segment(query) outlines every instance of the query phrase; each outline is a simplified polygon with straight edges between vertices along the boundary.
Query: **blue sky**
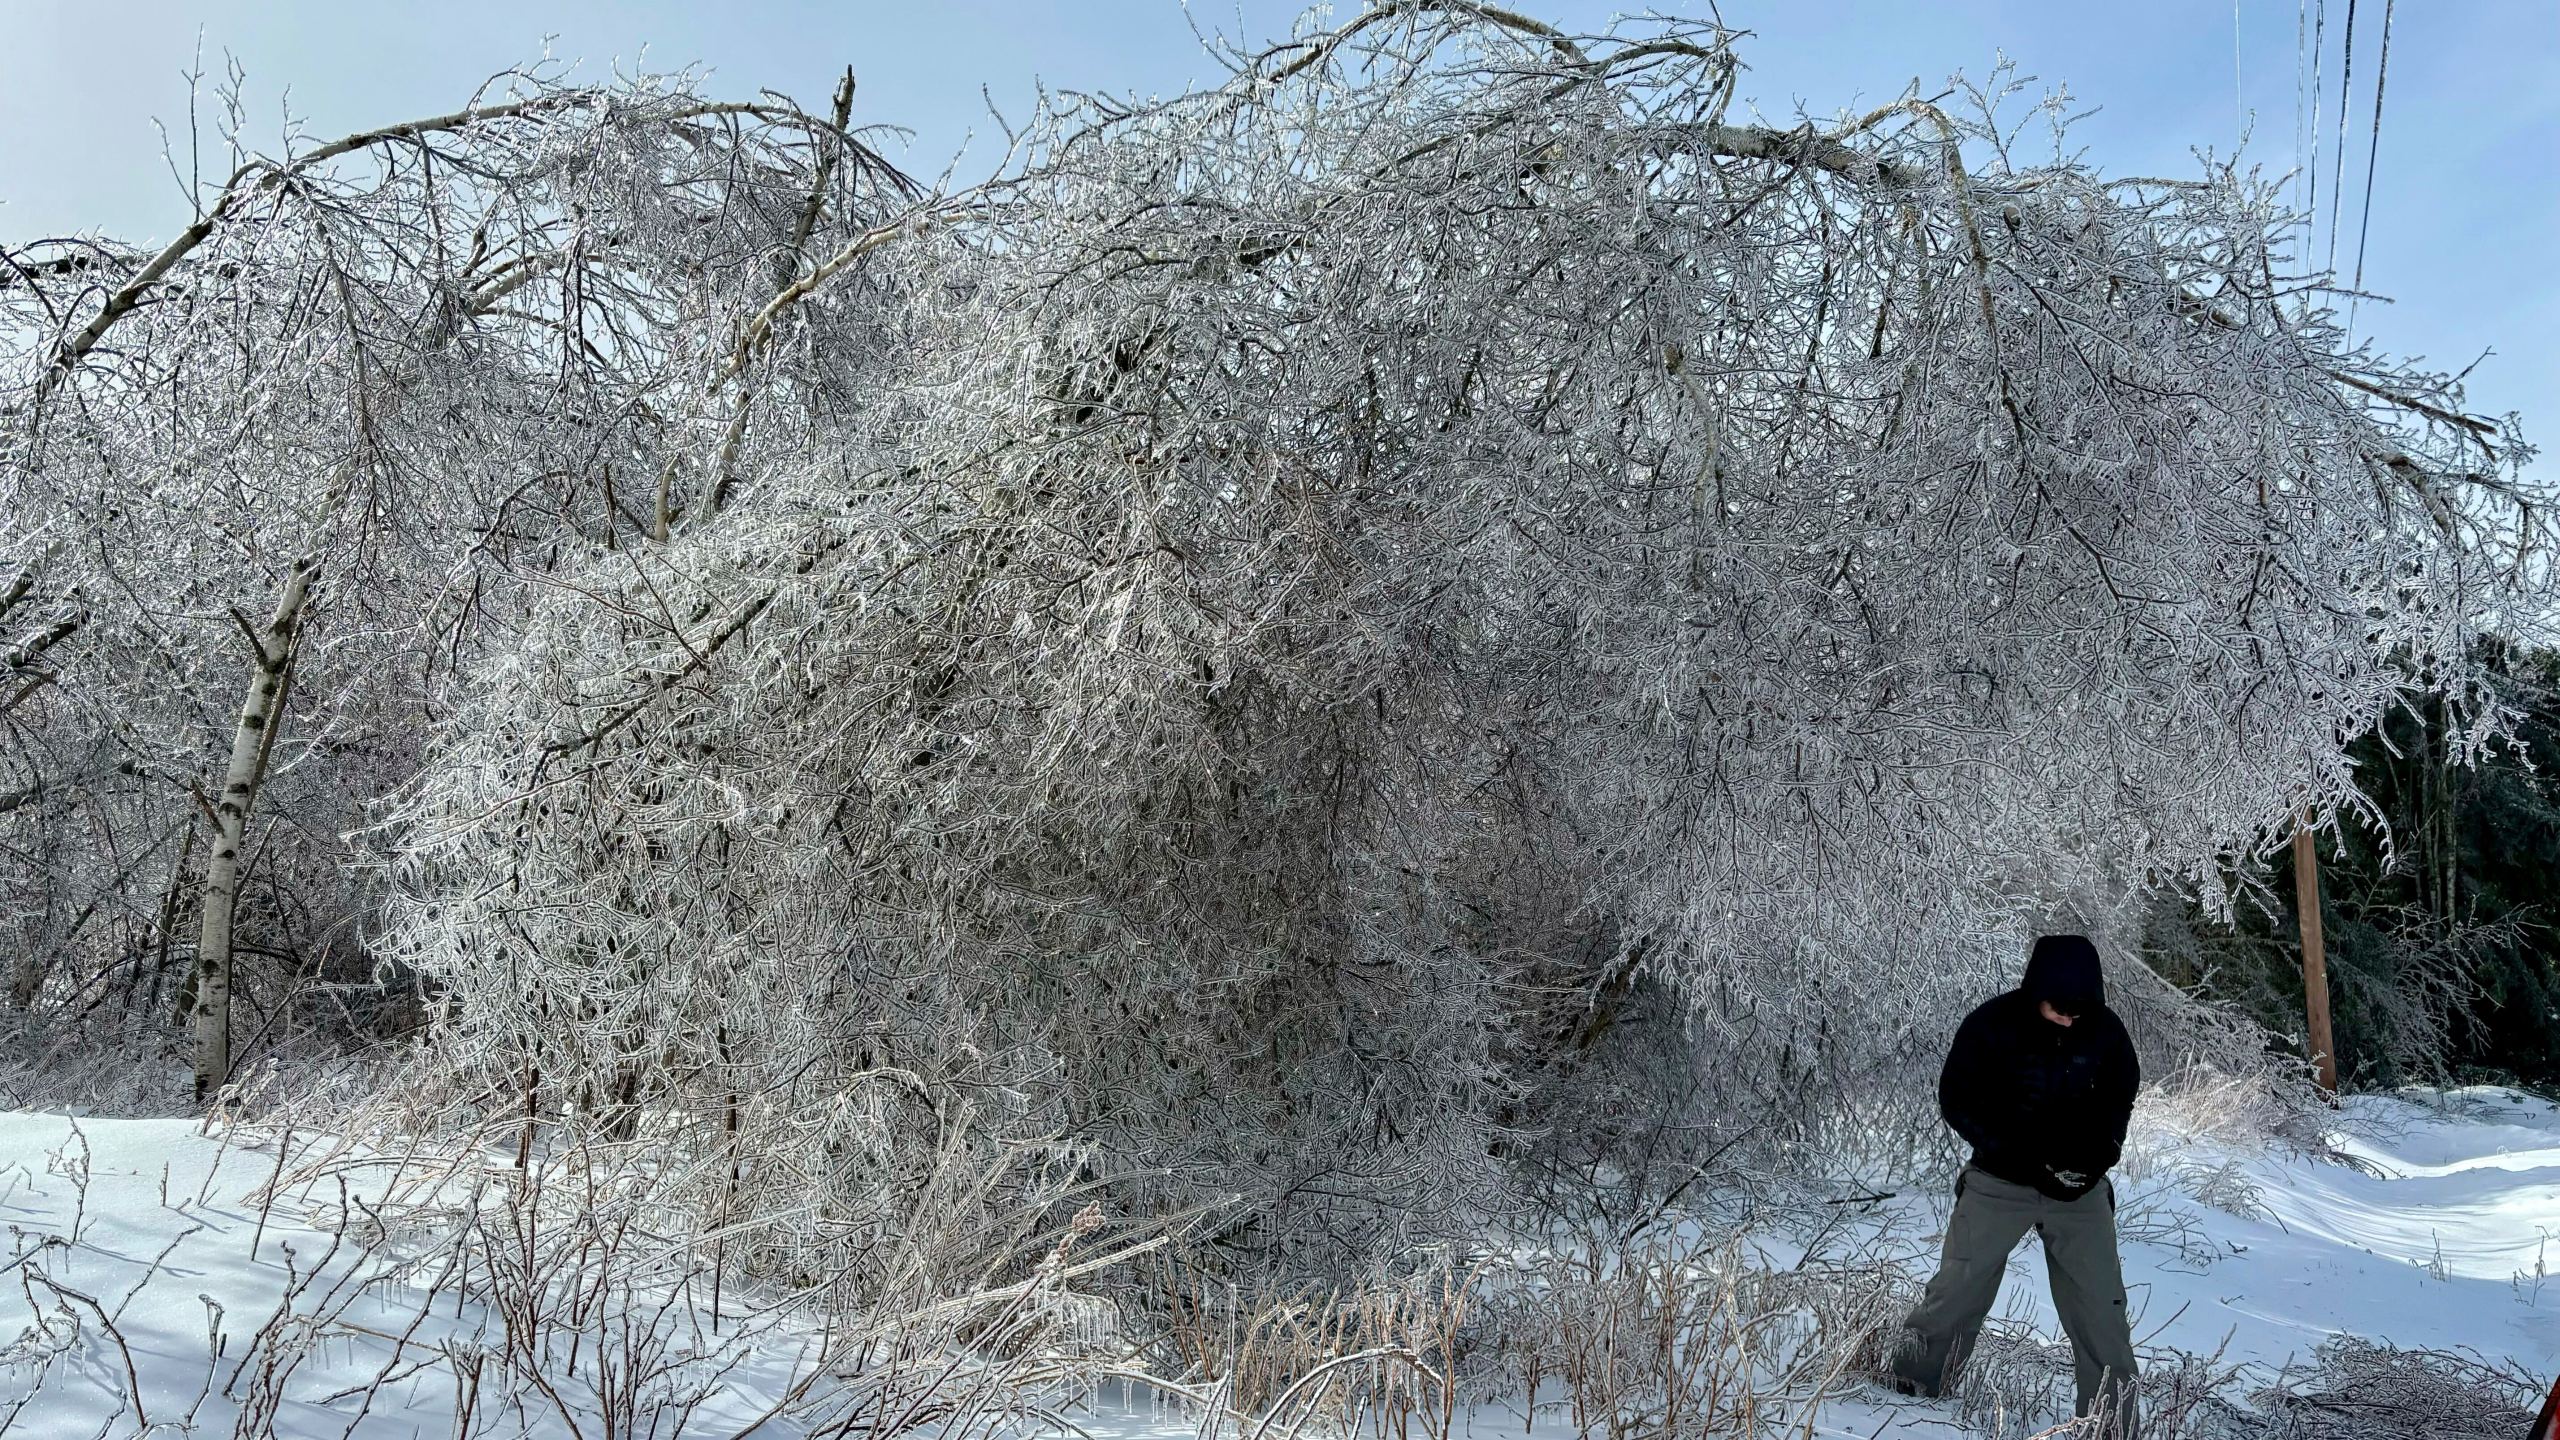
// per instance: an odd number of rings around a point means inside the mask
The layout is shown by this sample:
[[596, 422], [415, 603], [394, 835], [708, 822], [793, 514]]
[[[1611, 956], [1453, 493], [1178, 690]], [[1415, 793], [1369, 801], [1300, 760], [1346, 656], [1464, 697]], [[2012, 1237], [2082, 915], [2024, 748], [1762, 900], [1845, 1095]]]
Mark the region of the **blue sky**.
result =
[[[200, 37], [214, 67], [226, 50], [248, 70], [256, 133], [272, 137], [286, 103], [323, 136], [451, 109], [488, 73], [551, 52], [585, 69], [708, 67], [713, 92], [782, 91], [820, 109], [846, 64], [860, 76], [857, 119], [912, 127], [908, 167], [929, 179], [988, 126], [982, 88], [1011, 113], [1023, 110], [1034, 85], [1162, 94], [1214, 76], [1192, 27], [1263, 37], [1282, 36], [1303, 6], [1288, 0], [942, 0], [738, 1], [444, 0], [434, 5], [307, 0], [0, 0], [0, 244], [89, 229], [135, 239], [168, 235], [185, 222], [185, 204], [161, 159], [154, 115], [183, 137], [187, 69]], [[2396, 303], [2359, 306], [2358, 329], [2388, 348], [2457, 370], [2494, 348], [2470, 379], [2473, 409], [2524, 412], [2529, 436], [2560, 446], [2560, 0], [2409, 0], [2396, 6], [2364, 280]], [[1915, 76], [1933, 88], [1950, 72], [1985, 73], [1999, 54], [2100, 111], [2076, 132], [2096, 166], [2111, 173], [2193, 173], [2196, 147], [2228, 151], [2253, 116], [2249, 157], [2278, 172], [2296, 164], [2297, 20], [2325, 3], [2329, 38], [2322, 102], [2324, 216], [2338, 119], [2337, 58], [2349, 0], [1935, 0], [1721, 0], [1725, 21], [1751, 30], [1741, 93], [1773, 120], [1823, 115], [1889, 98]], [[2359, 0], [2339, 266], [2352, 271], [2384, 0]], [[1567, 28], [1599, 28], [1628, 1], [1510, 0]], [[994, 153], [983, 137], [959, 166], [966, 179]]]

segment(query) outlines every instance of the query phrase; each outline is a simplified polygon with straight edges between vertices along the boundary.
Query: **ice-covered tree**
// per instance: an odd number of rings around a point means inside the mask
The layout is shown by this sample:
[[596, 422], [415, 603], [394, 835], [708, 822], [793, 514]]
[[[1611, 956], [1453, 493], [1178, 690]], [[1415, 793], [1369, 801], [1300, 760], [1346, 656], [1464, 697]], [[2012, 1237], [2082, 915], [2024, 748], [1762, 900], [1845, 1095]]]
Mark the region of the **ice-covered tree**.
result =
[[2187, 180], [2102, 178], [2006, 86], [1780, 130], [1736, 119], [1726, 34], [1667, 21], [1577, 38], [1483, 6], [1391, 5], [1237, 62], [1229, 84], [1155, 105], [1074, 99], [1032, 118], [998, 181], [849, 236], [747, 326], [705, 393], [716, 425], [681, 460], [723, 499], [655, 542], [569, 560], [444, 730], [408, 803], [403, 959], [444, 986], [448, 1051], [532, 1120], [577, 1115], [735, 1157], [732, 1185], [787, 1257], [956, 1118], [1071, 1138], [1145, 1204], [1239, 1197], [1218, 1235], [1245, 1250], [1355, 1252], [1498, 1202], [1510, 1158], [1608, 1126], [1627, 1021], [1669, 1046], [1629, 1108], [1802, 1116], [1886, 1086], [2012, 963], [2019, 927], [2061, 908], [2093, 925], [2146, 886], [2195, 886], [2354, 794], [2343, 745], [2418, 689], [2470, 699], [2469, 636], [2539, 614], [2545, 510], [2504, 428], [2465, 416], [2451, 385], [2353, 346], [2290, 254], [2276, 187], [2226, 165]]
[[[1571, 37], [1501, 9], [1392, 4], [1234, 60], [1228, 83], [1157, 104], [1062, 98], [1027, 119], [992, 182], [920, 194], [831, 119], [662, 81], [579, 90], [524, 76], [459, 113], [240, 162], [180, 240], [153, 252], [81, 240], [9, 252], [0, 306], [11, 376], [0, 475], [14, 534], [70, 538], [33, 583], [84, 597], [38, 749], [112, 716], [120, 780], [60, 798], [114, 820], [46, 859], [160, 938], [193, 916], [200, 1001], [230, 947], [212, 921], [243, 875], [303, 868], [259, 926], [311, 901], [431, 1000], [418, 1093], [506, 1122], [527, 1147], [558, 1125], [684, 1151], [723, 1236], [771, 1273], [828, 1277], [973, 1146], [1051, 1145], [1134, 1212], [1200, 1210], [1233, 1264], [1317, 1266], [1474, 1223], [1540, 1162], [1693, 1163], [1744, 1130], [1805, 1136], [1862, 1105], [1907, 1106], [1909, 1063], [2012, 964], [2021, 927], [2058, 912], [2097, 929], [2146, 889], [2215, 887], [2229, 862], [2356, 798], [2345, 745], [2420, 693], [2484, 732], [2472, 638], [2540, 623], [2548, 506], [2508, 428], [2465, 415], [2457, 386], [2357, 347], [2327, 315], [2273, 184], [2221, 163], [2190, 179], [2106, 179], [2009, 83], [1778, 129], [1734, 115], [1730, 35], [1672, 20]], [[387, 914], [335, 838], [366, 823], [392, 866]], [[104, 950], [47, 982], [58, 1006], [111, 969]]]
[[[234, 1038], [269, 1029], [297, 981], [363, 979], [374, 900], [344, 840], [373, 801], [410, 778], [452, 678], [512, 625], [512, 586], [541, 585], [566, 549], [656, 534], [697, 495], [658, 482], [705, 420], [703, 377], [822, 219], [839, 226], [906, 187], [845, 125], [774, 101], [713, 103], [676, 81], [597, 91], [530, 74], [506, 76], [460, 111], [319, 143], [293, 132], [269, 155], [242, 134], [235, 77], [217, 90], [228, 176], [193, 186], [194, 223], [153, 250], [82, 238], [38, 242], [0, 256], [0, 336], [9, 345], [0, 491], [11, 529], [48, 547], [34, 579], [91, 597], [87, 623], [51, 657], [62, 683], [19, 733], [51, 778], [1, 823], [55, 833], [19, 850], [27, 893], [55, 897], [42, 1004], [73, 1016], [194, 952], [185, 985], [199, 1091], [229, 1078]], [[231, 1014], [233, 961], [262, 954], [259, 1014]]]

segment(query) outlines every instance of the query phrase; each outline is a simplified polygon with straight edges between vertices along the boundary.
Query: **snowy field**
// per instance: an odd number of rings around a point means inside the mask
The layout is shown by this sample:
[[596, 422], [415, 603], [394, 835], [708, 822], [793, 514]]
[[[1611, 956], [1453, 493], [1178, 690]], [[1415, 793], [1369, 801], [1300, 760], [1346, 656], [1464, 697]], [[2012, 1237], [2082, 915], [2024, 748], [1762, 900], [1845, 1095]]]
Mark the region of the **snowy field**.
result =
[[[633, 1433], [615, 1395], [683, 1396], [684, 1436], [801, 1435], [812, 1423], [764, 1416], [808, 1374], [806, 1337], [785, 1328], [676, 1333], [627, 1325], [633, 1296], [609, 1297], [582, 1352], [556, 1329], [539, 1339], [485, 1302], [388, 1260], [400, 1247], [361, 1243], [371, 1221], [361, 1165], [270, 1198], [275, 1153], [201, 1134], [195, 1122], [0, 1115], [0, 1342], [0, 1434], [33, 1439], [151, 1435], [338, 1437], [619, 1435]], [[2512, 1091], [2472, 1090], [2435, 1098], [2350, 1100], [2329, 1137], [2338, 1157], [2181, 1155], [2120, 1186], [2128, 1281], [2146, 1355], [2173, 1348], [2275, 1372], [2342, 1333], [2409, 1348], [2464, 1351], [2541, 1376], [2560, 1368], [2560, 1283], [2549, 1241], [2560, 1224], [2560, 1109]], [[1827, 1406], [1813, 1434], [1958, 1435], [1952, 1407], [1867, 1394]], [[1869, 1223], [1918, 1255], [1944, 1220], [1945, 1200], [1915, 1192], [1877, 1207]], [[2031, 1244], [2017, 1255], [2000, 1313], [2051, 1338], [2040, 1258]], [[509, 1399], [474, 1391], [472, 1377], [507, 1345], [535, 1345], [542, 1383]], [[1193, 1433], [1183, 1416], [1106, 1408], [1073, 1416], [1095, 1431]], [[1486, 1433], [1561, 1433], [1561, 1413], [1526, 1427], [1516, 1410], [1478, 1414]]]

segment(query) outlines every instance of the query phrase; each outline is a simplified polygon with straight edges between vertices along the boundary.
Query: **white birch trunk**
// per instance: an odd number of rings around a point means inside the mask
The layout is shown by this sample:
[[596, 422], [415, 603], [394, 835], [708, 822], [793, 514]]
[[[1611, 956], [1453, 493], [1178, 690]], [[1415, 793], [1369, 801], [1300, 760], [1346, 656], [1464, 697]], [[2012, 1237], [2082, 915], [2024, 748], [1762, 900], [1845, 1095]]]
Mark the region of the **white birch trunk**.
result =
[[197, 1096], [208, 1099], [229, 1077], [231, 1065], [229, 1024], [235, 912], [242, 850], [249, 813], [265, 767], [279, 696], [292, 660], [295, 634], [308, 599], [315, 560], [305, 557], [289, 571], [273, 617], [263, 632], [248, 633], [254, 648], [254, 669], [231, 749], [223, 785], [212, 808], [215, 831], [204, 883], [193, 1021]]

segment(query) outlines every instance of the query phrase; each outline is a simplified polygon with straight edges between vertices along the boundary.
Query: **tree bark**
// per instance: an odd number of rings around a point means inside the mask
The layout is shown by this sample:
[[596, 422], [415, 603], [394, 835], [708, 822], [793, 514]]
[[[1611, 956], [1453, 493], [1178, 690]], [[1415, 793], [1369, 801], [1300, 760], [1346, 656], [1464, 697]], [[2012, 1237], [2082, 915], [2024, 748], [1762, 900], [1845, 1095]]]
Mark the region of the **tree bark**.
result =
[[284, 684], [294, 657], [298, 629], [310, 596], [315, 560], [305, 557], [289, 571], [273, 617], [262, 632], [241, 624], [253, 647], [253, 672], [233, 741], [222, 788], [211, 810], [215, 828], [205, 875], [196, 966], [193, 1023], [197, 1098], [209, 1099], [231, 1076], [230, 1011], [235, 912], [247, 821], [266, 766]]

